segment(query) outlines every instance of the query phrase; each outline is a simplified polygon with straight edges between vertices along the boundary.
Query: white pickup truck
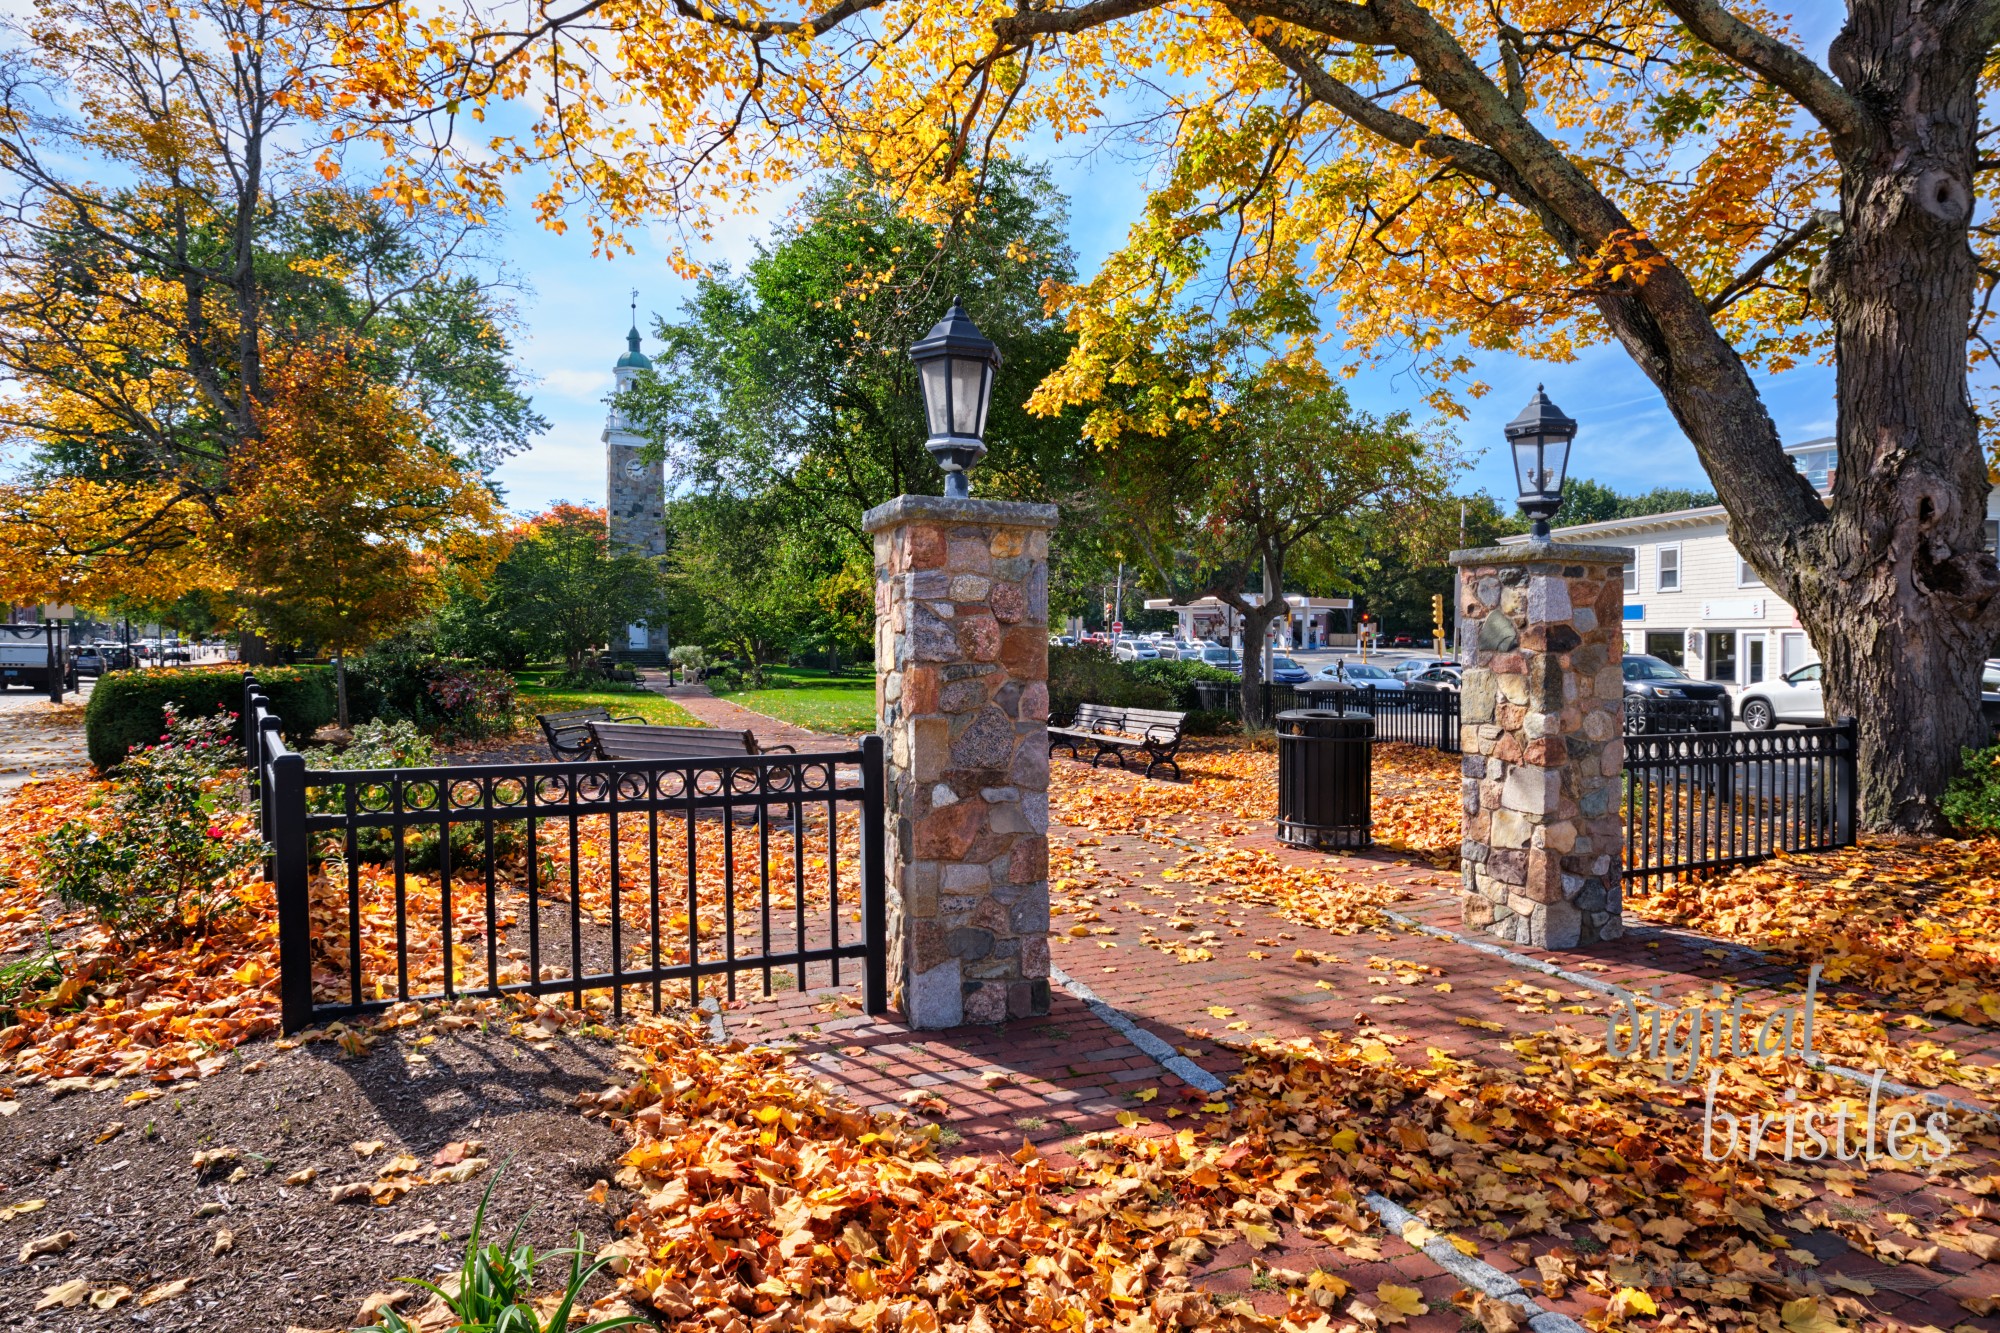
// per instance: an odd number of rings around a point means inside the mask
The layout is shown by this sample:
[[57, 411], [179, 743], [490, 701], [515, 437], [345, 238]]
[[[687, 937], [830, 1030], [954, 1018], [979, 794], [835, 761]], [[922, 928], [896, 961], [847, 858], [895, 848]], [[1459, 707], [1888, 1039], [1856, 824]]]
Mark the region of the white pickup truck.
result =
[[50, 689], [52, 672], [66, 675], [68, 664], [68, 639], [65, 626], [57, 625], [54, 630], [53, 667], [51, 662], [50, 632], [45, 625], [0, 625], [0, 690], [21, 686], [43, 691]]

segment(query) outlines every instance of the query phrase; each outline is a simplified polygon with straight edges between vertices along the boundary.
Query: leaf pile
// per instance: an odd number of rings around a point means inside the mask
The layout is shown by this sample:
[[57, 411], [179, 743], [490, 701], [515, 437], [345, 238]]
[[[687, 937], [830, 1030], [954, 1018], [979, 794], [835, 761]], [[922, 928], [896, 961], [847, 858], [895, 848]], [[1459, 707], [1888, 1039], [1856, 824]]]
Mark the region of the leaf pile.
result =
[[[250, 873], [232, 889], [244, 905], [197, 938], [173, 945], [143, 944], [124, 949], [86, 913], [71, 912], [45, 897], [36, 875], [37, 851], [42, 836], [69, 819], [91, 820], [104, 806], [108, 784], [78, 775], [25, 784], [0, 810], [0, 955], [11, 957], [37, 949], [52, 938], [63, 981], [47, 990], [21, 998], [11, 1024], [0, 1028], [0, 1066], [18, 1083], [98, 1076], [188, 1078], [220, 1069], [223, 1050], [278, 1029], [276, 916], [270, 889]], [[249, 839], [256, 835], [250, 814], [219, 812], [215, 820], [225, 836]]]
[[1779, 858], [1716, 878], [1667, 884], [1647, 894], [1627, 897], [1627, 909], [1646, 918], [1736, 940], [1801, 964], [1822, 963], [1827, 982], [1857, 984], [1920, 1007], [1926, 1013], [1977, 1025], [2000, 1025], [2000, 839], [1906, 843], [1868, 842], [1851, 849]]

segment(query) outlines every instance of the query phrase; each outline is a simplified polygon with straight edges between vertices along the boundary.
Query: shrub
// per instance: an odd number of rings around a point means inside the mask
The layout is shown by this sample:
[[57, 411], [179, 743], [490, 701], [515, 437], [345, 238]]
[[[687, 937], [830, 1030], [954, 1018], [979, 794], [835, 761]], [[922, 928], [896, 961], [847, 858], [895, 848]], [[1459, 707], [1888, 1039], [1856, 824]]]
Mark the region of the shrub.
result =
[[716, 694], [726, 694], [740, 692], [744, 687], [744, 675], [735, 665], [719, 665], [709, 667], [703, 671], [701, 679]]
[[2000, 744], [1986, 749], [1963, 751], [1962, 773], [1948, 784], [1941, 806], [1943, 813], [1962, 834], [2000, 836]]
[[[318, 747], [304, 752], [308, 768], [319, 772], [440, 767], [433, 741], [411, 722], [368, 721], [356, 726], [345, 747]], [[435, 823], [407, 826], [401, 836], [406, 870], [430, 870], [440, 868], [440, 828]], [[485, 841], [483, 829], [475, 822], [451, 824], [452, 865], [456, 868], [484, 865]], [[396, 839], [392, 829], [375, 827], [355, 831], [355, 859], [366, 864], [389, 864], [394, 862]], [[344, 786], [309, 787], [307, 794], [308, 808], [317, 813], [342, 813], [346, 807]], [[525, 844], [518, 822], [494, 822], [493, 847], [496, 860], [511, 856]], [[345, 855], [345, 837], [336, 835], [314, 847], [314, 862], [338, 861]], [[373, 793], [364, 786], [356, 800], [366, 802]]]
[[1201, 696], [1195, 687], [1198, 682], [1239, 684], [1239, 676], [1222, 668], [1199, 662], [1161, 659], [1120, 665], [1138, 680], [1157, 683], [1172, 690], [1175, 702], [1171, 706], [1188, 712], [1201, 709]]
[[[91, 761], [106, 772], [120, 764], [135, 748], [156, 744], [167, 732], [166, 710], [171, 704], [180, 717], [191, 719], [240, 710], [243, 693], [241, 668], [180, 668], [111, 672], [98, 679], [85, 712], [86, 740]], [[335, 718], [335, 699], [330, 667], [266, 667], [255, 672], [282, 723], [286, 739], [297, 746]]]
[[1109, 654], [1094, 648], [1051, 647], [1049, 651], [1049, 685], [1051, 718], [1058, 723], [1069, 721], [1082, 703], [1100, 703], [1111, 707], [1178, 708], [1176, 691], [1163, 682], [1143, 679], [1128, 664], [1116, 662]]
[[412, 723], [425, 731], [449, 739], [475, 739], [512, 730], [515, 701], [512, 678], [503, 672], [439, 658], [421, 641], [404, 636], [376, 645], [348, 663], [348, 684], [351, 716], [364, 720]]
[[237, 905], [229, 889], [235, 878], [267, 854], [264, 845], [224, 828], [225, 798], [240, 803], [243, 783], [227, 775], [226, 763], [238, 753], [231, 741], [232, 718], [220, 715], [182, 720], [171, 704], [166, 707], [168, 734], [160, 745], [132, 750], [121, 769], [109, 817], [101, 828], [82, 821], [67, 821], [44, 838], [38, 868], [43, 883], [65, 904], [88, 909], [121, 941], [157, 934], [174, 937], [204, 931], [212, 919]]
[[694, 644], [685, 644], [674, 647], [669, 654], [669, 664], [682, 669], [684, 679], [699, 680], [710, 663], [706, 651], [702, 646]]

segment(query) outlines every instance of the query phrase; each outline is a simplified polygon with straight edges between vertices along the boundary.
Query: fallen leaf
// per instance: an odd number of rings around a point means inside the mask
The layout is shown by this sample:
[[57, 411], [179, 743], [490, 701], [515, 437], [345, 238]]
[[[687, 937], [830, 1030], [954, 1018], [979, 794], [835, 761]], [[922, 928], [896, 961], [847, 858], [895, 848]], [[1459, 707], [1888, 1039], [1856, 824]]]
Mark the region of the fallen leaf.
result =
[[192, 1277], [186, 1277], [158, 1285], [148, 1290], [138, 1298], [138, 1306], [143, 1308], [175, 1298], [183, 1294], [192, 1286], [196, 1279]]
[[23, 1244], [17, 1260], [24, 1264], [39, 1256], [63, 1253], [77, 1238], [77, 1233], [71, 1230], [64, 1230], [36, 1238]]

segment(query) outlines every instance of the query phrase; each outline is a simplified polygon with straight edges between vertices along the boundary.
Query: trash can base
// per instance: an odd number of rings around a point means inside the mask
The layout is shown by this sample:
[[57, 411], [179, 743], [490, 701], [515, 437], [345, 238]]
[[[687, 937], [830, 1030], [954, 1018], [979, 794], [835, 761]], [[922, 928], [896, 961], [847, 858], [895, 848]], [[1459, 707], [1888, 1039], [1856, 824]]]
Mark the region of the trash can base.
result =
[[1336, 826], [1306, 825], [1280, 820], [1277, 825], [1277, 837], [1282, 843], [1311, 850], [1330, 851], [1361, 850], [1373, 846], [1371, 828], [1367, 826]]

